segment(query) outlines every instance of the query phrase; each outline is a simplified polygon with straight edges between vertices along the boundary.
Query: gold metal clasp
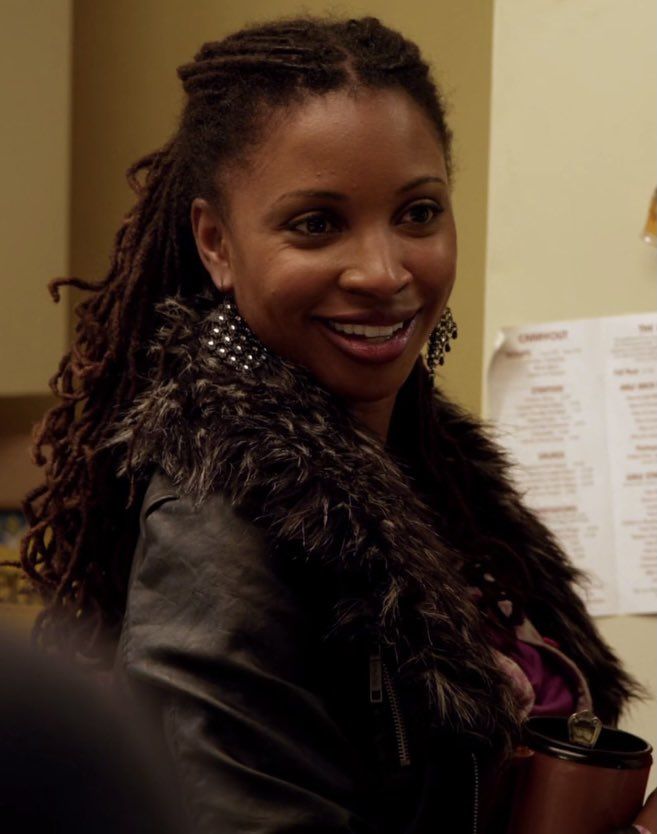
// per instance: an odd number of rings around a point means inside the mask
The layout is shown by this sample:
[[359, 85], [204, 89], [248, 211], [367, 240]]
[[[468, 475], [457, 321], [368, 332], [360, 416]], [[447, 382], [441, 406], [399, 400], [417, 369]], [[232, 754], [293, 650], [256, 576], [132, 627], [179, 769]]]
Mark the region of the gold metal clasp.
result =
[[568, 720], [568, 730], [570, 742], [586, 747], [591, 748], [595, 746], [603, 727], [602, 722], [591, 710], [584, 710], [571, 715]]

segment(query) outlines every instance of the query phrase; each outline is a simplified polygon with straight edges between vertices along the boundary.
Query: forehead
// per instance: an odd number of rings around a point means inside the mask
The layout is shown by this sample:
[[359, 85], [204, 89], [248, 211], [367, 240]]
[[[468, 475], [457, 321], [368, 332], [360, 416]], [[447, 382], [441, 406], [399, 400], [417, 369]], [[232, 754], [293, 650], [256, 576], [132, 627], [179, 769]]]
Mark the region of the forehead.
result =
[[356, 93], [342, 91], [311, 97], [300, 104], [274, 112], [268, 121], [264, 140], [247, 158], [247, 165], [232, 178], [231, 191], [238, 200], [251, 194], [258, 200], [266, 200], [293, 187], [315, 187], [330, 183], [354, 190], [384, 187], [394, 188], [416, 176], [433, 173], [447, 178], [444, 154], [436, 128], [420, 106], [401, 90], [360, 90]]

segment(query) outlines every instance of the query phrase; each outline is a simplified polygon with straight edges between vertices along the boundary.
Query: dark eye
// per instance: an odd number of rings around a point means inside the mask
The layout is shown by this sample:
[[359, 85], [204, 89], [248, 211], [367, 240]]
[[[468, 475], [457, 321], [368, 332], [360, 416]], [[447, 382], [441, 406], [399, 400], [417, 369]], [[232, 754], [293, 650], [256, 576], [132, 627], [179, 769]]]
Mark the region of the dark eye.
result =
[[[288, 229], [306, 236], [320, 236], [334, 233], [339, 230], [339, 224], [335, 221], [325, 212], [314, 212], [288, 225]], [[419, 225], [427, 225], [444, 211], [442, 207], [433, 202], [415, 203], [408, 208], [402, 217], [403, 223], [406, 216], [410, 215], [410, 222]]]
[[422, 225], [427, 225], [444, 211], [438, 204], [431, 202], [415, 203], [408, 208], [402, 217], [402, 219], [408, 215], [412, 216], [410, 222]]
[[300, 220], [290, 224], [287, 228], [293, 231], [298, 231], [302, 234], [310, 236], [315, 235], [322, 235], [331, 233], [332, 227], [337, 228], [326, 214], [317, 212], [304, 217]]

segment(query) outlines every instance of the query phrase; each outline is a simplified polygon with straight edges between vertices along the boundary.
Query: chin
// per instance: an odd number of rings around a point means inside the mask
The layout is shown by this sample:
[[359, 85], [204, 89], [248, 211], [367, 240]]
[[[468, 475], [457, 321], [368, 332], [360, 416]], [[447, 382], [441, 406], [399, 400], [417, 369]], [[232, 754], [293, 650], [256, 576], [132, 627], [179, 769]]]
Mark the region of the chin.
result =
[[318, 377], [323, 386], [333, 393], [349, 402], [366, 404], [394, 398], [404, 383], [411, 369], [404, 373], [395, 373], [383, 371], [379, 366], [364, 367], [362, 372], [350, 376], [342, 375], [330, 378], [325, 375]]

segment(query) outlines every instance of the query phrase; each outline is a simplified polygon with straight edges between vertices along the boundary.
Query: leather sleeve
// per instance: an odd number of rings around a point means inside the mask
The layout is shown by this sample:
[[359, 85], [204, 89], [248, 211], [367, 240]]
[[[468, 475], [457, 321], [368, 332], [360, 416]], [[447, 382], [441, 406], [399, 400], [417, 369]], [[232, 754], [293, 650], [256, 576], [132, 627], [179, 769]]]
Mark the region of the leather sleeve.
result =
[[321, 654], [309, 609], [269, 557], [263, 531], [237, 514], [222, 495], [215, 494], [196, 510], [188, 499], [150, 489], [142, 510], [141, 533], [133, 566], [126, 614], [117, 657], [118, 674], [133, 692], [150, 700], [179, 775], [192, 820], [201, 832], [265, 834], [292, 832], [335, 834], [339, 832], [374, 833], [359, 785], [364, 766], [318, 692], [316, 671]]

